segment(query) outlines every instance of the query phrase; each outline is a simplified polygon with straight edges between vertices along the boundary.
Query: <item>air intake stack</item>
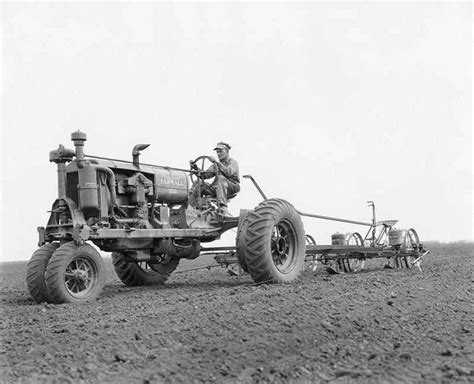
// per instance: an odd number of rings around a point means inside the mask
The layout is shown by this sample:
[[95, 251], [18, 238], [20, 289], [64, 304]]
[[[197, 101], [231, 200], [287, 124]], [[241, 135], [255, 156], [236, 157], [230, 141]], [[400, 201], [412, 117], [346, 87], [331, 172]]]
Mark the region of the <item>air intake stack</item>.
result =
[[87, 139], [87, 137], [86, 133], [82, 132], [78, 130], [78, 131], [72, 133], [71, 135], [71, 139], [74, 143], [74, 145], [76, 149], [76, 161], [83, 161], [84, 159], [84, 143]]

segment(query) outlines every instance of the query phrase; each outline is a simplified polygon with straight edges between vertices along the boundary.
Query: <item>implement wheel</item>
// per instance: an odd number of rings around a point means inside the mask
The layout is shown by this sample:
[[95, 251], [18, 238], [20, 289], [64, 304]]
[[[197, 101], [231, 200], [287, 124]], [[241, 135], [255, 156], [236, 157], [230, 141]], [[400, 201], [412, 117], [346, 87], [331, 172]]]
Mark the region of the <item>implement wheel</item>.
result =
[[38, 303], [44, 302], [48, 302], [49, 300], [44, 276], [49, 259], [54, 252], [59, 247], [59, 243], [55, 242], [45, 244], [36, 250], [33, 254], [28, 263], [27, 268], [26, 281], [28, 290], [33, 299]]
[[[365, 260], [358, 258], [348, 258], [341, 260], [345, 272], [357, 272], [363, 269], [365, 265]], [[359, 246], [363, 247], [363, 237], [357, 232], [352, 233], [348, 233], [345, 240], [345, 244], [348, 245]]]
[[245, 234], [245, 257], [249, 271], [254, 281], [258, 283], [288, 283], [294, 281], [300, 274], [304, 267], [305, 255], [305, 235], [303, 226], [300, 216], [289, 202], [281, 199], [270, 199], [264, 201], [252, 212], [248, 216], [248, 225]]
[[[413, 253], [418, 251], [420, 248], [420, 243], [418, 235], [416, 231], [412, 228], [406, 232], [403, 245], [400, 247], [400, 251], [403, 252]], [[413, 268], [413, 261], [417, 258], [410, 255], [396, 255], [395, 258], [395, 268]]]
[[98, 297], [104, 286], [106, 277], [104, 263], [98, 251], [89, 244], [76, 245], [75, 241], [71, 241], [58, 248], [52, 255], [48, 263], [45, 275], [45, 280], [50, 302], [56, 303], [80, 303], [90, 301]]
[[[315, 254], [311, 256], [305, 256], [305, 261], [309, 262], [308, 266], [312, 271], [316, 271], [316, 270], [318, 266], [318, 262]], [[306, 246], [309, 245], [316, 245], [316, 241], [315, 240], [311, 235], [307, 234], [305, 236], [305, 242]]]
[[[180, 259], [168, 257], [163, 263], [157, 264], [150, 264], [144, 261], [140, 262], [126, 261], [123, 253], [114, 253], [112, 255], [113, 264], [117, 275], [124, 284], [128, 286], [134, 286], [155, 285], [162, 284], [177, 267]], [[138, 252], [130, 252], [135, 254]]]

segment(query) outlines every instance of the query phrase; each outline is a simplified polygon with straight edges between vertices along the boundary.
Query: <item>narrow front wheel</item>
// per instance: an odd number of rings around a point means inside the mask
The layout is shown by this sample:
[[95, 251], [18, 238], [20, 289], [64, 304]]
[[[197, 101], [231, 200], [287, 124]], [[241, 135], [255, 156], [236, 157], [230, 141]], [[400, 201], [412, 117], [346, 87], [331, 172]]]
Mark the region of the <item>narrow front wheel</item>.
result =
[[45, 244], [36, 250], [28, 262], [26, 280], [28, 290], [33, 299], [38, 303], [49, 301], [44, 275], [50, 258], [59, 246], [59, 242], [54, 242]]
[[104, 286], [106, 277], [104, 263], [98, 251], [88, 244], [77, 245], [73, 240], [58, 248], [51, 257], [48, 263], [45, 274], [45, 280], [48, 293], [50, 300], [54, 303], [80, 303], [90, 301], [98, 297]]

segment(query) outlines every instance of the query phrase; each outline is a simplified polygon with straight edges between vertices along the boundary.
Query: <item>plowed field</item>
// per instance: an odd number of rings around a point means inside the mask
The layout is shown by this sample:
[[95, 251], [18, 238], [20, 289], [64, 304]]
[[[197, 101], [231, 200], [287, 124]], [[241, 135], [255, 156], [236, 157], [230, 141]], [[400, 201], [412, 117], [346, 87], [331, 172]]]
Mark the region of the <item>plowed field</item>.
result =
[[383, 269], [383, 260], [372, 260], [361, 273], [330, 275], [323, 270], [305, 271], [299, 281], [290, 285], [254, 285], [249, 275], [236, 277], [219, 268], [190, 271], [185, 270], [211, 264], [213, 260], [205, 257], [192, 261], [185, 261], [163, 286], [126, 288], [116, 276], [110, 259], [106, 259], [108, 277], [105, 289], [97, 301], [81, 305], [35, 304], [27, 292], [25, 282], [26, 262], [1, 264], [1, 314], [0, 381], [8, 383], [56, 382], [61, 383], [187, 383], [194, 382], [241, 383], [267, 382], [284, 383], [328, 382], [335, 383], [424, 382], [429, 383], [474, 382], [474, 318], [473, 314], [474, 246], [470, 245], [431, 246], [432, 254], [427, 256], [422, 265], [423, 271]]

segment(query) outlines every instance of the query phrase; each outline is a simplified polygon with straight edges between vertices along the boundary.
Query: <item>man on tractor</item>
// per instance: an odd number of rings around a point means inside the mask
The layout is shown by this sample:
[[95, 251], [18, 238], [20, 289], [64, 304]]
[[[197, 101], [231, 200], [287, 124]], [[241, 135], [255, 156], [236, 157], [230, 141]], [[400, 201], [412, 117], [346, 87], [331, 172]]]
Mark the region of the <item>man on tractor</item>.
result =
[[[240, 190], [239, 168], [237, 161], [229, 157], [229, 151], [232, 147], [228, 144], [223, 142], [219, 142], [214, 149], [217, 153], [218, 161], [213, 157], [208, 158], [213, 164], [206, 170], [200, 173], [201, 182], [198, 180], [192, 188], [191, 193], [191, 198], [196, 199], [201, 196], [197, 196], [199, 189], [203, 196], [207, 196], [216, 197], [219, 209], [219, 213], [223, 216], [229, 216], [227, 205], [228, 199], [235, 197]], [[215, 178], [211, 185], [203, 180], [213, 178]], [[197, 165], [191, 160], [191, 168], [197, 170]], [[200, 183], [200, 188], [197, 187]]]

